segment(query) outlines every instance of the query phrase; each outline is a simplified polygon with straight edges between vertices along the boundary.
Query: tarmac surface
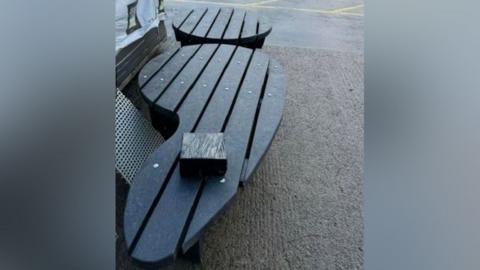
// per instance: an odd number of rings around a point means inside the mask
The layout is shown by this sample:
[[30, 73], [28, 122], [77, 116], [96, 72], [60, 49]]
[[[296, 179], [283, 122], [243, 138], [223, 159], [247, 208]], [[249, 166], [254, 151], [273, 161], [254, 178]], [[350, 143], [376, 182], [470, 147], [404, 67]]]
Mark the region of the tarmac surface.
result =
[[[271, 0], [259, 1], [251, 0], [221, 1], [215, 0], [207, 1], [185, 0], [166, 0], [167, 24], [171, 24], [171, 20], [179, 12], [187, 7], [229, 7], [253, 10], [267, 17], [273, 26], [273, 30], [266, 40], [266, 45], [286, 47], [317, 48], [337, 51], [352, 52], [363, 54], [363, 0], [357, 0]], [[171, 35], [173, 35], [172, 30], [168, 29]]]
[[[346, 0], [315, 1], [311, 0], [285, 1], [230, 1], [226, 3], [215, 1], [174, 0], [166, 2], [167, 26], [171, 17], [183, 8], [194, 6], [229, 6], [254, 9], [270, 18], [274, 31], [267, 37], [264, 50], [283, 64], [287, 75], [287, 97], [282, 123], [269, 151], [249, 184], [240, 190], [233, 204], [217, 222], [211, 226], [206, 233], [202, 265], [195, 265], [182, 259], [163, 269], [363, 269], [363, 220], [362, 216], [363, 152], [363, 110], [364, 106], [363, 67], [363, 2]], [[120, 234], [117, 246], [117, 269], [138, 269], [126, 259], [123, 240]], [[117, 215], [122, 212], [122, 200], [126, 190], [126, 186], [119, 186], [120, 201]], [[170, 36], [165, 47], [179, 46], [173, 40], [172, 29], [168, 29]], [[117, 229], [121, 227], [121, 220], [117, 219]]]

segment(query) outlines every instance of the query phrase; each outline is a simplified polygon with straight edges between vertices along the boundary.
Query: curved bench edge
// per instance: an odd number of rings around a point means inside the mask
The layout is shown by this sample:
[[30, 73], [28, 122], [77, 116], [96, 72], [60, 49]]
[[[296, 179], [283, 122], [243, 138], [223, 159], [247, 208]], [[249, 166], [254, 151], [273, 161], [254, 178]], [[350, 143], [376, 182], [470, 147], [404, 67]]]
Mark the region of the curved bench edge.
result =
[[[275, 81], [268, 80], [265, 92], [267, 96], [263, 98], [268, 98], [268, 94], [273, 91], [268, 89], [275, 89], [277, 86], [281, 88], [275, 92], [281, 93], [279, 98], [280, 102], [277, 106], [269, 106], [264, 108], [262, 103], [259, 118], [260, 122], [256, 122], [259, 126], [270, 128], [271, 132], [266, 132], [261, 135], [270, 135], [268, 136], [257, 136], [257, 132], [255, 132], [252, 145], [250, 160], [246, 160], [246, 168], [240, 180], [240, 184], [244, 185], [249, 182], [254, 173], [261, 163], [264, 157], [268, 151], [277, 133], [283, 118], [286, 96], [286, 77], [283, 66], [276, 60], [271, 58], [270, 66], [275, 70], [269, 70], [269, 78], [276, 77]], [[264, 124], [262, 120], [267, 123]], [[268, 119], [260, 118], [264, 117]]]

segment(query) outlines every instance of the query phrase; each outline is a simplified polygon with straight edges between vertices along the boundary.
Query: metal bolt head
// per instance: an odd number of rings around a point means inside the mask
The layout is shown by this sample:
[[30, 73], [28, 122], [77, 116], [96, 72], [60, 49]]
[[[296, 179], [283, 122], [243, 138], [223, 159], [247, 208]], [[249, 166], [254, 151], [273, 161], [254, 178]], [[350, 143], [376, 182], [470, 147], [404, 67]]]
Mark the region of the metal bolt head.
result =
[[237, 61], [237, 64], [240, 64], [241, 62], [242, 61]]
[[158, 168], [159, 166], [158, 162], [157, 164], [156, 162], [154, 165], [153, 163], [153, 168]]
[[186, 55], [182, 53], [181, 56], [185, 56]]
[[184, 84], [184, 81], [181, 81], [180, 84]]
[[267, 96], [271, 97], [273, 95], [270, 93], [268, 93]]
[[147, 75], [144, 75], [143, 78], [147, 78]]
[[222, 178], [220, 181], [220, 183], [225, 183], [226, 180], [224, 179], [226, 178]]
[[160, 81], [164, 81], [164, 78], [160, 78]]
[[229, 90], [229, 87], [225, 87], [225, 90]]
[[279, 67], [276, 65], [273, 67], [276, 69]]
[[203, 87], [207, 87], [207, 84], [203, 84]]
[[252, 92], [253, 91], [248, 91], [248, 94], [251, 94]]
[[203, 56], [201, 56], [200, 59], [203, 60]]

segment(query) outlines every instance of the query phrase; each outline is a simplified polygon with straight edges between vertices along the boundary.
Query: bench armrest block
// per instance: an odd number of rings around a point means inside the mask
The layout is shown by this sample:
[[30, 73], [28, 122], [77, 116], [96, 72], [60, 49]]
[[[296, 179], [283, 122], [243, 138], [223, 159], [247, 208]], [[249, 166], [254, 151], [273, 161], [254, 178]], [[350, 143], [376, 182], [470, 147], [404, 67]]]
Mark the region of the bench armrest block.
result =
[[180, 170], [182, 175], [187, 176], [194, 176], [221, 175], [225, 174], [227, 167], [227, 158], [224, 143], [224, 138], [223, 133], [183, 133], [182, 147], [180, 159]]

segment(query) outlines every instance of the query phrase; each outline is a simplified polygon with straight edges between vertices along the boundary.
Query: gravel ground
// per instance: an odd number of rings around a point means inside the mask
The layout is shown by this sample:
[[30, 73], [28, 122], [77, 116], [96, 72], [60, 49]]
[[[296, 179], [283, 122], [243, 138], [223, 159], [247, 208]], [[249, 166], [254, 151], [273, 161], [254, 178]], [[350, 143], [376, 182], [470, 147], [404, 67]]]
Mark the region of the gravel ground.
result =
[[[233, 205], [206, 233], [202, 267], [181, 259], [165, 269], [363, 269], [363, 229], [362, 206], [363, 150], [363, 55], [356, 53], [317, 49], [266, 46], [264, 50], [283, 64], [288, 75], [287, 99], [282, 123], [269, 151], [249, 185], [241, 189]], [[120, 236], [117, 245], [118, 269], [136, 269], [126, 258], [123, 240]], [[117, 214], [121, 215], [127, 186], [119, 185]], [[121, 219], [117, 220], [117, 229], [121, 230]]]

